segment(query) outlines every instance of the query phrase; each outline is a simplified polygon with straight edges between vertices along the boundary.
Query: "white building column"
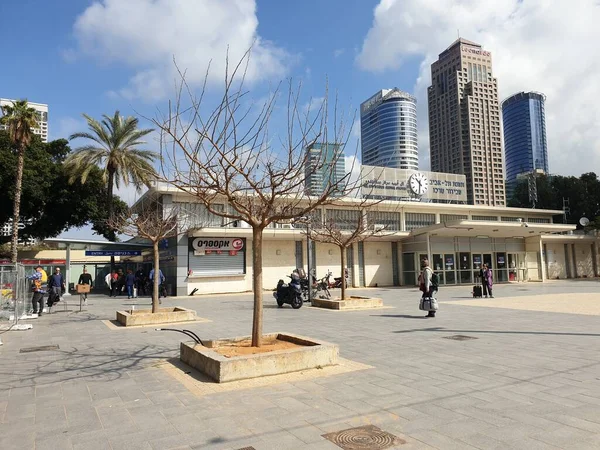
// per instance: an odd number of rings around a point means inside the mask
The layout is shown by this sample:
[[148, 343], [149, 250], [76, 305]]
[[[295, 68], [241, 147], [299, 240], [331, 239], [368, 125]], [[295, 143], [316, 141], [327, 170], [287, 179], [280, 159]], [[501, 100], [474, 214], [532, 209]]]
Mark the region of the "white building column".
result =
[[65, 279], [65, 291], [63, 295], [67, 296], [71, 295], [69, 291], [69, 287], [71, 268], [71, 249], [70, 244], [66, 244], [66, 258]]
[[544, 251], [544, 246], [542, 238], [542, 234], [539, 237], [539, 252], [540, 256], [541, 276], [541, 281], [544, 282], [546, 281], [546, 262], [547, 256]]

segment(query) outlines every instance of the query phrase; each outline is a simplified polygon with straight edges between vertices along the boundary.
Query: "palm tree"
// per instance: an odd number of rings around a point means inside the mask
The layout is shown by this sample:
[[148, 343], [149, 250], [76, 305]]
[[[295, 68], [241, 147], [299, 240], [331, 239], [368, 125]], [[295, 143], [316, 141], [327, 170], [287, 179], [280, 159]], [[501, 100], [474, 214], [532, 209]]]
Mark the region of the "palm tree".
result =
[[107, 186], [107, 205], [109, 224], [113, 217], [113, 189], [115, 185], [118, 189], [122, 183], [127, 187], [130, 183], [139, 191], [144, 185], [148, 186], [157, 175], [152, 163], [158, 158], [158, 154], [147, 150], [142, 150], [137, 147], [146, 143], [140, 139], [153, 131], [153, 129], [138, 130], [138, 119], [133, 117], [122, 117], [117, 109], [113, 117], [104, 114], [101, 122], [83, 113], [88, 125], [89, 131], [72, 134], [69, 139], [84, 138], [94, 142], [77, 149], [65, 160], [65, 167], [70, 176], [70, 182], [80, 179], [84, 184], [92, 168], [98, 166], [103, 169], [103, 178]]
[[0, 119], [0, 124], [6, 126], [12, 143], [17, 151], [17, 169], [13, 211], [13, 230], [11, 244], [11, 261], [16, 264], [17, 260], [18, 233], [20, 218], [20, 208], [24, 162], [25, 151], [30, 143], [33, 134], [32, 129], [38, 127], [37, 116], [37, 111], [33, 108], [29, 106], [27, 100], [18, 100], [9, 105], [5, 105], [1, 107], [3, 115]]

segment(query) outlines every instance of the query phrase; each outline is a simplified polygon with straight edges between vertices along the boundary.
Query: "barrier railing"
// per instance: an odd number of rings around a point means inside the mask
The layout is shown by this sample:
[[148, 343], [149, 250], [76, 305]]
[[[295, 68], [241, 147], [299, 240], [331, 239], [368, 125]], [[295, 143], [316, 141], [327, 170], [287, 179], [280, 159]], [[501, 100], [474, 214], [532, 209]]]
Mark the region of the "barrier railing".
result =
[[15, 264], [13, 265], [0, 265], [0, 326], [4, 328], [9, 328], [17, 324], [22, 317], [26, 315], [31, 295], [31, 289], [29, 289], [29, 282], [26, 277], [25, 269], [22, 264]]

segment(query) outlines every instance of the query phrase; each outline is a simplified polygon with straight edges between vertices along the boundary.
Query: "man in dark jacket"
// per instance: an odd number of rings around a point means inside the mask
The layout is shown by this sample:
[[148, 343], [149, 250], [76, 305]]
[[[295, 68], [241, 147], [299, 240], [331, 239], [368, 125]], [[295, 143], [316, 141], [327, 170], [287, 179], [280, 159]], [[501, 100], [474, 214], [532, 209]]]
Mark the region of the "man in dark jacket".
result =
[[50, 276], [48, 281], [49, 295], [47, 305], [50, 307], [55, 303], [59, 301], [62, 294], [65, 289], [65, 283], [63, 275], [61, 273], [60, 268], [55, 268], [54, 275]]
[[[92, 278], [91, 274], [87, 273], [87, 269], [83, 267], [83, 271], [79, 278], [78, 283], [79, 284], [85, 284], [90, 285], [90, 289], [93, 287]], [[84, 303], [87, 304], [87, 293], [83, 293], [84, 299]]]

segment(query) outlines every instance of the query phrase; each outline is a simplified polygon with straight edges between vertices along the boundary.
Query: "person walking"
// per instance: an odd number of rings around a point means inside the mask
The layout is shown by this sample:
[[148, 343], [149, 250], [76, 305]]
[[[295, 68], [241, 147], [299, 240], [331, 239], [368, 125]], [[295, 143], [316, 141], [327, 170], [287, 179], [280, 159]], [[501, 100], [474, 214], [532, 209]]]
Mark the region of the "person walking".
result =
[[[433, 282], [433, 271], [429, 265], [429, 261], [426, 259], [422, 261], [422, 271], [420, 277], [420, 287], [423, 293], [422, 298], [433, 298], [434, 293], [437, 289]], [[429, 309], [427, 317], [435, 317], [435, 311]]]
[[118, 269], [117, 286], [117, 295], [121, 295], [124, 291], [125, 285], [125, 274], [122, 269]]
[[[163, 294], [166, 299], [166, 291], [163, 286], [164, 282], [166, 279], [162, 272], [162, 271], [159, 267], [159, 277], [158, 296], [159, 300], [159, 304], [163, 303], [160, 299], [161, 293]], [[153, 286], [155, 272], [154, 268], [150, 271], [149, 276], [149, 278]]]
[[140, 268], [136, 271], [135, 276], [135, 285], [137, 289], [137, 294], [138, 296], [142, 295], [146, 295], [145, 290], [145, 276], [144, 272], [142, 268]]
[[125, 277], [125, 285], [127, 290], [128, 298], [129, 299], [133, 298], [133, 293], [135, 282], [135, 276], [130, 268], [127, 270], [127, 274]]
[[65, 291], [65, 281], [60, 269], [61, 268], [56, 267], [53, 275], [49, 278], [48, 287], [50, 290], [48, 299], [47, 304], [49, 308], [55, 303], [59, 302], [62, 295], [63, 291]]
[[484, 263], [483, 271], [482, 284], [484, 297], [487, 298], [489, 293], [489, 298], [494, 298], [492, 294], [493, 280], [492, 272], [488, 265]]
[[[79, 284], [84, 284], [89, 285], [91, 290], [93, 287], [92, 278], [91, 274], [88, 273], [86, 268], [84, 266], [82, 273], [79, 278], [78, 283]], [[85, 294], [82, 294], [84, 298], [84, 304], [87, 305], [87, 293], [83, 293]]]
[[116, 270], [113, 270], [111, 274], [110, 275], [110, 297], [116, 297], [117, 295], [117, 290], [119, 286], [119, 275]]
[[38, 316], [41, 316], [43, 312], [43, 297], [47, 290], [47, 284], [48, 278], [47, 274], [43, 268], [39, 265], [35, 268], [35, 272], [27, 278], [33, 282], [32, 310], [32, 314], [38, 314]]

